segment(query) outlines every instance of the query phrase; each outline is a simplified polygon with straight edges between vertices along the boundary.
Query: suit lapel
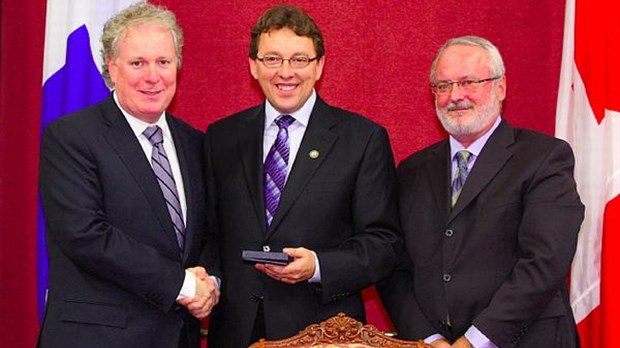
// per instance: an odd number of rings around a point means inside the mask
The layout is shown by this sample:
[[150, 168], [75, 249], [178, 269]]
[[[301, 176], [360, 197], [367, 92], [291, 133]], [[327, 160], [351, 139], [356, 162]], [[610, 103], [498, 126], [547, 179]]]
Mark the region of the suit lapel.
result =
[[[305, 132], [292, 168], [282, 193], [279, 205], [269, 230], [268, 238], [278, 226], [306, 186], [317, 169], [329, 154], [330, 150], [337, 139], [337, 135], [330, 130], [337, 122], [330, 109], [318, 96], [307, 127]], [[312, 151], [318, 151], [318, 157], [313, 158], [308, 154]]]
[[426, 162], [426, 167], [427, 175], [429, 179], [435, 203], [442, 219], [446, 219], [448, 215], [450, 207], [450, 170], [450, 149], [449, 142], [446, 140], [436, 147], [432, 153], [432, 157]]
[[194, 202], [193, 194], [200, 191], [192, 188], [192, 178], [203, 176], [197, 166], [201, 163], [188, 159], [188, 150], [192, 148], [188, 142], [192, 140], [190, 136], [184, 136], [177, 120], [170, 115], [166, 114], [166, 118], [174, 143], [183, 182], [187, 210], [186, 215], [186, 232], [183, 259], [186, 260], [193, 245], [194, 238], [192, 236], [193, 233], [199, 233], [202, 231], [195, 231], [193, 226], [195, 219], [196, 209], [198, 208]]
[[261, 230], [266, 234], [266, 228], [263, 195], [263, 159], [263, 140], [265, 111], [264, 104], [249, 111], [250, 115], [239, 123], [238, 134], [238, 140], [241, 158], [243, 165], [247, 186]]
[[488, 184], [497, 174], [513, 154], [508, 150], [508, 146], [514, 143], [514, 137], [513, 128], [504, 121], [502, 121], [483, 148], [462, 189], [460, 196], [450, 214], [449, 220], [451, 220], [461, 212]]
[[102, 106], [104, 109], [103, 115], [109, 128], [105, 131], [104, 136], [112, 147], [145, 195], [153, 210], [168, 239], [176, 245], [177, 245], [176, 239], [171, 221], [160, 189], [153, 171], [138, 141], [121, 112], [116, 105], [111, 96]]

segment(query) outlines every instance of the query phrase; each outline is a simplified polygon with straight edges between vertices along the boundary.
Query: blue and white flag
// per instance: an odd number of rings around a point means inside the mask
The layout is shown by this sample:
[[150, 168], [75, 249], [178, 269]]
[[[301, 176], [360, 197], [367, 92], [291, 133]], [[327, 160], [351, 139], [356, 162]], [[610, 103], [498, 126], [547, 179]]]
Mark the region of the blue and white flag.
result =
[[[50, 122], [68, 113], [81, 109], [105, 99], [110, 93], [99, 70], [102, 64], [100, 36], [104, 24], [111, 16], [132, 4], [138, 0], [48, 0], [47, 4], [44, 58], [41, 129]], [[42, 212], [39, 206], [37, 253], [38, 257], [38, 295], [39, 313], [43, 315], [48, 279], [48, 263], [45, 245], [45, 226]]]

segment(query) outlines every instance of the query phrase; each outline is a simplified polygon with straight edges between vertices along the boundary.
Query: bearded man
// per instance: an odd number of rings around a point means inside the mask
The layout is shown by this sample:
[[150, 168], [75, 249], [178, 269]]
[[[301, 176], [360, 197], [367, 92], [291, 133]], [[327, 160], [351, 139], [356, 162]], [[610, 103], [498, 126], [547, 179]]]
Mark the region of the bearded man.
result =
[[576, 248], [577, 236], [583, 217], [584, 209], [577, 192], [573, 176], [574, 160], [572, 150], [566, 142], [543, 134], [510, 126], [501, 114], [507, 88], [504, 64], [497, 48], [487, 40], [479, 37], [468, 36], [450, 39], [440, 49], [431, 67], [430, 82], [438, 118], [450, 137], [412, 155], [400, 164], [398, 170], [400, 186], [399, 203], [405, 249], [402, 254], [403, 264], [390, 278], [379, 286], [383, 301], [402, 339], [422, 339], [436, 347], [576, 347], [579, 343], [567, 293], [566, 278]]

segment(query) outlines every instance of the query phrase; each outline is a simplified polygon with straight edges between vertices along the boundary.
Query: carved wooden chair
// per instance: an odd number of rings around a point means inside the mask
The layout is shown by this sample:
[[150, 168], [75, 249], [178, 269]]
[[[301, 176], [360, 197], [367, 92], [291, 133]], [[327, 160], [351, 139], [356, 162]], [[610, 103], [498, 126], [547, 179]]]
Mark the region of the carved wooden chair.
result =
[[405, 341], [390, 337], [372, 325], [365, 325], [353, 318], [346, 316], [343, 312], [324, 321], [318, 324], [312, 324], [307, 327], [298, 334], [292, 337], [280, 340], [275, 340], [271, 341], [262, 339], [248, 347], [250, 348], [330, 348], [334, 347], [361, 348], [431, 348], [431, 346], [421, 341]]

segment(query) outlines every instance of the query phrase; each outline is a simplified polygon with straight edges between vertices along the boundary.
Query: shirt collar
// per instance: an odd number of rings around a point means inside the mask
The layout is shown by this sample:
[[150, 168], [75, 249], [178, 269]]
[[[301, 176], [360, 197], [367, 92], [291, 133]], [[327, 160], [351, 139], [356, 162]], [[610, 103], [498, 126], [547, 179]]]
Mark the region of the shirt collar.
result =
[[[300, 123], [306, 128], [317, 98], [315, 90], [313, 88], [312, 94], [300, 109], [292, 113], [287, 114], [295, 118], [295, 121]], [[275, 119], [282, 114], [274, 108], [267, 99], [265, 102], [265, 129], [274, 123]]]
[[467, 150], [477, 158], [488, 140], [495, 130], [499, 125], [501, 121], [501, 116], [498, 116], [495, 121], [491, 128], [480, 137], [473, 142], [468, 148], [466, 148], [452, 136], [450, 134], [449, 139], [451, 151], [451, 158], [452, 160], [457, 152], [463, 150]]
[[159, 126], [162, 130], [163, 137], [167, 139], [171, 139], [170, 130], [166, 121], [165, 112], [164, 110], [156, 123], [152, 124], [143, 121], [133, 116], [123, 109], [118, 100], [117, 94], [113, 91], [113, 97], [116, 104], [119, 108], [127, 121], [129, 125], [136, 137], [141, 136], [145, 129], [150, 126], [155, 125]]

